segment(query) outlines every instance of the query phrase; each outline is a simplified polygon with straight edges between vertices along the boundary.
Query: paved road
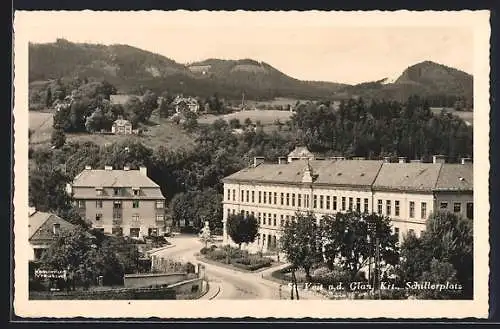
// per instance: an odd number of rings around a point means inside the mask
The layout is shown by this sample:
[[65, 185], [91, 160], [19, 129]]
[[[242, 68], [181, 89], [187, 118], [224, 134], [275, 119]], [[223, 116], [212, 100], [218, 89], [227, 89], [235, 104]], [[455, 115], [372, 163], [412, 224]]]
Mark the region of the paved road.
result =
[[[246, 273], [210, 264], [204, 263], [208, 280], [214, 286], [219, 285], [220, 291], [216, 298], [221, 299], [285, 299], [289, 298], [289, 288], [283, 286], [280, 290], [280, 284], [261, 278], [261, 273]], [[179, 235], [169, 239], [175, 246], [156, 252], [155, 255], [185, 262], [199, 263], [195, 255], [203, 246], [197, 237], [184, 235]], [[315, 298], [314, 296], [304, 296], [303, 299], [308, 299]]]

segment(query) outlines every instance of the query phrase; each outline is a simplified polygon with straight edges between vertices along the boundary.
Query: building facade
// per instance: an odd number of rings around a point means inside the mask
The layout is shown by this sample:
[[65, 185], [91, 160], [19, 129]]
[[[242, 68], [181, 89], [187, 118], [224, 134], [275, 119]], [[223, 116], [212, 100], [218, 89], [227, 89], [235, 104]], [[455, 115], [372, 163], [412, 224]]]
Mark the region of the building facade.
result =
[[276, 249], [282, 228], [287, 220], [294, 220], [297, 212], [313, 212], [319, 220], [324, 215], [329, 215], [350, 210], [370, 213], [374, 212], [391, 217], [393, 229], [401, 241], [407, 232], [412, 231], [418, 236], [425, 230], [426, 220], [431, 213], [438, 210], [448, 210], [472, 219], [473, 215], [473, 182], [472, 167], [471, 163], [457, 164], [447, 164], [436, 160], [432, 163], [393, 163], [381, 160], [346, 160], [338, 159], [311, 160], [307, 153], [305, 158], [294, 160], [284, 159], [275, 164], [264, 163], [262, 158], [255, 158], [254, 165], [224, 178], [224, 199], [223, 203], [224, 243], [232, 243], [226, 232], [227, 218], [232, 214], [241, 213], [245, 215], [253, 214], [258, 220], [260, 225], [258, 237], [249, 249], [266, 251]]
[[132, 134], [132, 125], [130, 121], [122, 119], [118, 119], [114, 121], [112, 127], [112, 133], [117, 134]]
[[141, 167], [137, 170], [131, 170], [128, 166], [121, 170], [115, 170], [107, 165], [104, 170], [96, 170], [89, 167], [76, 176], [72, 184], [68, 186], [68, 192], [72, 194], [81, 216], [89, 222], [93, 227], [108, 233], [139, 238], [146, 236], [162, 235], [165, 231], [165, 199], [158, 185], [147, 176], [147, 168]]

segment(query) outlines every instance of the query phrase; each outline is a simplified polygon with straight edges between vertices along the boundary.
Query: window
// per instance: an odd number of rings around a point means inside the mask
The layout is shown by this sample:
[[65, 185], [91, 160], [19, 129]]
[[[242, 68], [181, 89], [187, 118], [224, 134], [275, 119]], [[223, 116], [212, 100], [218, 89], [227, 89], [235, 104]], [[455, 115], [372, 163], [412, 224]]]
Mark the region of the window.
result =
[[148, 236], [158, 236], [158, 229], [156, 228], [148, 228]]
[[353, 211], [351, 210], [353, 210], [353, 198], [351, 197], [349, 197], [349, 210]]
[[267, 197], [267, 192], [264, 191], [263, 194], [263, 202], [265, 205]]
[[326, 196], [326, 209], [329, 210], [330, 208], [330, 196]]
[[113, 205], [114, 209], [120, 209], [122, 208], [122, 204], [121, 201], [114, 201]]
[[100, 221], [102, 218], [102, 214], [101, 213], [97, 213], [95, 216], [95, 220], [98, 221]]
[[227, 214], [226, 218], [229, 218], [231, 214], [231, 210], [229, 209], [227, 209]]
[[252, 191], [251, 194], [251, 202], [254, 203], [255, 203], [255, 191]]
[[103, 201], [101, 200], [96, 200], [96, 208], [102, 208], [103, 206]]
[[386, 214], [387, 216], [391, 216], [391, 200], [386, 200]]
[[130, 228], [130, 235], [131, 237], [135, 237], [137, 238], [139, 237], [140, 229], [141, 228]]
[[242, 189], [241, 194], [240, 202], [243, 202], [244, 200], [244, 192]]
[[258, 222], [260, 225], [262, 220], [261, 219], [261, 214], [262, 213], [258, 212]]
[[55, 235], [59, 234], [60, 230], [60, 224], [58, 223], [54, 223], [53, 226], [53, 234]]
[[292, 207], [295, 207], [295, 193], [292, 193], [291, 203]]
[[262, 234], [262, 245], [264, 245], [266, 240], [266, 234]]
[[271, 226], [271, 215], [272, 217], [271, 213], [268, 213], [268, 222], [267, 220], [269, 226], [270, 224]]
[[317, 195], [313, 195], [313, 208], [317, 208]]
[[301, 207], [302, 207], [302, 194], [299, 193], [298, 196], [298, 201], [297, 199], [298, 205], [296, 206]]
[[282, 217], [280, 221], [280, 226], [284, 226], [284, 220]]
[[120, 188], [114, 188], [114, 196], [119, 196], [120, 194]]
[[248, 204], [249, 200], [249, 192], [247, 189], [246, 194], [246, 201]]
[[101, 188], [96, 188], [96, 195], [98, 196], [102, 196], [103, 194], [103, 189]]
[[394, 233], [398, 238], [399, 241], [400, 233], [400, 229], [396, 227], [394, 229]]
[[139, 220], [139, 215], [138, 214], [134, 214], [133, 216], [132, 214], [132, 221], [134, 222], [138, 222]]
[[415, 216], [415, 202], [411, 201], [410, 200], [409, 206], [410, 210], [409, 208], [409, 216], [410, 218], [414, 218]]
[[36, 260], [40, 260], [44, 251], [44, 248], [35, 248], [33, 249], [34, 251], [34, 259]]
[[122, 236], [123, 234], [123, 228], [119, 227], [113, 227], [112, 229], [112, 233], [113, 235]]
[[286, 215], [285, 217], [285, 221], [288, 225], [290, 219], [289, 215]]
[[395, 216], [399, 216], [400, 214], [400, 202], [401, 201], [397, 200], [395, 202]]
[[323, 209], [324, 203], [324, 196], [322, 195], [320, 195], [320, 209]]
[[364, 198], [364, 212], [367, 213], [368, 213], [369, 203], [368, 198]]
[[159, 222], [163, 222], [164, 220], [164, 215], [162, 214], [157, 214], [156, 217], [156, 221]]
[[234, 216], [235, 212], [235, 209], [232, 209], [232, 213]]
[[163, 209], [164, 207], [164, 202], [163, 200], [160, 200], [156, 201], [156, 208], [159, 209]]
[[342, 197], [342, 211], [345, 211], [346, 209], [346, 198], [344, 197]]
[[361, 200], [360, 198], [356, 198], [356, 210], [357, 212], [361, 212]]
[[261, 214], [263, 215], [262, 222], [263, 225], [266, 225], [266, 213]]
[[425, 202], [422, 202], [421, 205], [421, 217], [422, 219], [426, 219], [427, 213], [427, 209], [426, 205], [427, 206]]
[[139, 208], [139, 200], [133, 200], [133, 208]]
[[305, 207], [308, 208], [310, 207], [310, 199], [308, 194], [305, 194]]
[[277, 194], [278, 193], [274, 192], [273, 197], [274, 201], [273, 199], [273, 202], [276, 206], [277, 202]]
[[333, 196], [333, 203], [332, 207], [334, 211], [335, 210], [336, 212], [337, 208], [337, 197], [335, 196]]
[[448, 208], [448, 203], [446, 202], [441, 202], [440, 205], [440, 209], [445, 210]]
[[378, 214], [382, 214], [383, 201], [379, 199], [377, 202], [377, 212]]
[[236, 201], [236, 195], [235, 197], [236, 191], [234, 188], [232, 192], [233, 196], [232, 199], [233, 197], [233, 201]]
[[227, 191], [227, 200], [230, 201], [231, 197], [230, 198], [231, 194], [231, 190], [229, 188]]
[[286, 193], [286, 206], [289, 206], [289, 193]]
[[245, 216], [248, 217], [249, 217], [249, 211], [246, 211], [246, 212]]
[[133, 192], [134, 196], [139, 196], [140, 192], [139, 194], [140, 190], [138, 189], [133, 189]]
[[276, 226], [277, 224], [276, 218], [277, 219], [276, 217], [278, 216], [275, 214], [273, 214], [273, 226]]
[[461, 212], [461, 203], [454, 203], [454, 212], [457, 213]]
[[78, 207], [79, 208], [85, 208], [85, 201], [83, 200], [79, 200], [77, 201]]
[[469, 219], [473, 219], [473, 212], [474, 214], [473, 208], [473, 204], [472, 202], [468, 202], [466, 206], [466, 217]]
[[262, 202], [261, 197], [262, 194], [260, 190], [258, 193], [258, 203], [260, 204]]
[[272, 193], [270, 192], [268, 192], [268, 204], [272, 204]]
[[255, 217], [255, 215], [254, 211], [250, 211], [252, 212], [250, 213], [252, 217]]
[[281, 193], [280, 196], [280, 204], [283, 205], [284, 205], [284, 193]]

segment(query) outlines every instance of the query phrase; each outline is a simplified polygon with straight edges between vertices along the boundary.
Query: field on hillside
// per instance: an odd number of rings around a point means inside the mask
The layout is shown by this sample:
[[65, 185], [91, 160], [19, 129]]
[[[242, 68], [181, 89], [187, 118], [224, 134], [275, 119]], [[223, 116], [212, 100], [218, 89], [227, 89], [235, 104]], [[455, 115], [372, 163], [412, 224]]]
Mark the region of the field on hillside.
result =
[[[459, 117], [472, 125], [473, 124], [473, 120], [474, 112], [458, 111], [452, 108], [445, 108], [446, 111], [450, 113]], [[431, 108], [431, 110], [434, 114], [438, 114], [441, 112], [442, 108]]]
[[292, 112], [285, 111], [271, 110], [250, 110], [246, 111], [241, 111], [223, 115], [205, 115], [201, 116], [198, 120], [199, 123], [211, 124], [213, 122], [218, 119], [223, 119], [229, 122], [230, 120], [235, 118], [240, 120], [240, 123], [244, 124], [243, 123], [246, 118], [251, 119], [254, 123], [259, 120], [264, 126], [269, 125], [273, 125], [274, 121], [278, 119], [283, 123], [290, 119]]
[[[154, 148], [162, 145], [170, 149], [177, 149], [181, 147], [187, 148], [193, 145], [194, 141], [177, 125], [166, 120], [162, 119], [158, 122], [158, 118], [151, 118], [155, 124], [148, 127], [146, 132], [141, 136], [131, 135], [126, 136], [122, 135], [78, 133], [66, 133], [67, 141], [82, 142], [89, 141], [101, 145], [108, 143], [130, 140], [138, 141], [149, 147]], [[35, 148], [49, 145], [52, 131], [52, 123], [53, 113], [47, 112], [29, 111], [29, 128], [33, 131], [30, 143]]]

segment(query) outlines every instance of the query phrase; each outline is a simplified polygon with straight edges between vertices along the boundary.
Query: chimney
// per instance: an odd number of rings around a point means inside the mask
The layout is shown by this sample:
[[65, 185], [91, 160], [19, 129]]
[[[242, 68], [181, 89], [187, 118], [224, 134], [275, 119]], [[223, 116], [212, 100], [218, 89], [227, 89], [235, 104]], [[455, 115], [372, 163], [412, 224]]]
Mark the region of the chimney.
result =
[[386, 155], [383, 159], [384, 163], [390, 163], [391, 161], [391, 157], [387, 156]]
[[288, 163], [287, 158], [288, 157], [278, 157], [278, 164], [284, 164]]
[[442, 155], [434, 155], [433, 158], [433, 162], [434, 164], [439, 163], [445, 163], [446, 161], [446, 156]]
[[461, 164], [463, 165], [468, 164], [472, 164], [473, 162], [472, 158], [467, 157], [463, 157], [462, 159], [461, 157]]
[[264, 159], [266, 158], [263, 157], [254, 157], [254, 165], [252, 166], [256, 167], [261, 164], [264, 163]]
[[398, 157], [398, 162], [401, 163], [406, 163], [407, 159], [406, 157]]
[[412, 163], [419, 163], [423, 162], [419, 159], [415, 159], [410, 161]]
[[146, 176], [147, 176], [147, 167], [143, 166], [140, 166], [139, 169], [140, 173]]
[[113, 170], [113, 167], [111, 166], [105, 166], [105, 170]]
[[123, 168], [124, 171], [129, 171], [130, 169], [130, 167], [128, 166], [124, 166], [124, 170]]
[[90, 170], [93, 168], [89, 165], [86, 165], [85, 168], [85, 170]]

